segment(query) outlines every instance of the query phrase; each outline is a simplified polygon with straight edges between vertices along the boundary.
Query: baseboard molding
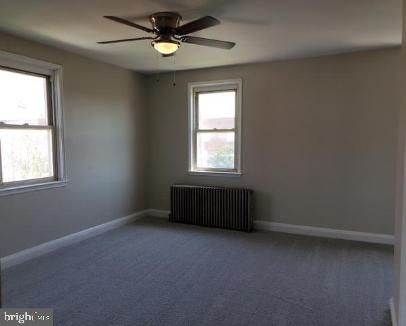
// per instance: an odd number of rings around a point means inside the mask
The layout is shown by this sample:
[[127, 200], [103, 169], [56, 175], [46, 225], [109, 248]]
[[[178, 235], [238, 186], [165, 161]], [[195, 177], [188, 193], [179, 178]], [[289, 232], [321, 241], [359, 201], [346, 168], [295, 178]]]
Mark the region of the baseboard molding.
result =
[[162, 218], [169, 218], [170, 211], [168, 210], [151, 209], [147, 209], [146, 211], [148, 216]]
[[90, 238], [108, 231], [133, 222], [143, 217], [148, 216], [148, 210], [144, 210], [139, 212], [102, 224], [65, 236], [18, 252], [2, 258], [0, 258], [1, 268], [4, 269], [14, 266], [42, 255], [49, 253], [58, 249], [81, 241]]
[[[354, 231], [327, 228], [306, 226], [272, 222], [261, 220], [255, 220], [254, 225], [255, 229], [269, 231], [294, 234], [312, 236], [351, 240], [372, 243], [386, 244], [393, 245], [394, 243], [394, 236], [390, 235], [370, 233]], [[154, 209], [148, 209], [147, 211], [149, 216], [164, 218], [168, 218], [170, 211]]]
[[277, 232], [288, 233], [302, 235], [322, 237], [358, 241], [372, 243], [386, 244], [390, 245], [394, 245], [394, 236], [390, 235], [344, 230], [340, 229], [336, 229], [317, 227], [298, 225], [279, 223], [260, 220], [256, 220], [254, 223], [255, 228], [261, 230], [265, 230]]
[[390, 300], [389, 306], [390, 304], [390, 310], [392, 326], [397, 326], [397, 322], [396, 311], [395, 307], [394, 300], [392, 297]]

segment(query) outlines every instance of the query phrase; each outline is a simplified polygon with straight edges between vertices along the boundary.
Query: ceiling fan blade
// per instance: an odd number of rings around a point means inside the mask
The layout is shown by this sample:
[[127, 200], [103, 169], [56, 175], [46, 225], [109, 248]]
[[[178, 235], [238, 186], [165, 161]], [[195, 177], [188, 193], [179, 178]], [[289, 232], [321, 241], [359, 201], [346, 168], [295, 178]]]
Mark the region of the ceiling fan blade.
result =
[[178, 35], [184, 35], [188, 34], [204, 29], [220, 24], [220, 21], [215, 18], [211, 16], [206, 16], [201, 18], [185, 24], [180, 26], [175, 29], [175, 33]]
[[103, 16], [106, 18], [113, 21], [132, 27], [142, 30], [149, 33], [153, 33], [153, 30], [149, 28], [137, 24], [122, 18], [113, 16]]
[[140, 37], [138, 38], [121, 39], [117, 40], [106, 41], [96, 42], [99, 44], [105, 44], [116, 43], [125, 42], [141, 40], [152, 40], [155, 38], [151, 37]]
[[223, 41], [212, 39], [203, 38], [191, 36], [185, 36], [181, 38], [181, 41], [187, 43], [199, 45], [213, 47], [224, 49], [230, 49], [234, 47], [235, 43], [233, 42]]

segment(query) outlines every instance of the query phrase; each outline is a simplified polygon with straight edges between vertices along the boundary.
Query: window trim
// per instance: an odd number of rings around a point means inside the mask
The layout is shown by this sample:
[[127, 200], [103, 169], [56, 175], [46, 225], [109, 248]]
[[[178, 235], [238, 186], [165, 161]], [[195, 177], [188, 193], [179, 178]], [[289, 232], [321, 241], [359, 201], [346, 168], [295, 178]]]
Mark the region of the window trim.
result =
[[[242, 175], [242, 136], [242, 79], [228, 79], [230, 80], [225, 80], [198, 82], [192, 82], [188, 83], [188, 174], [193, 175], [218, 176], [225, 176], [238, 177]], [[227, 129], [227, 131], [233, 131], [235, 134], [235, 169], [208, 168], [200, 169], [196, 168], [196, 155], [197, 127], [197, 115], [198, 109], [195, 104], [195, 94], [198, 92], [208, 92], [224, 91], [228, 90], [236, 90], [236, 112], [235, 129]], [[208, 129], [207, 132], [213, 132], [213, 129]], [[204, 130], [199, 130], [199, 132], [204, 132]]]
[[[62, 89], [63, 69], [61, 65], [51, 63], [4, 51], [0, 51], [0, 67], [6, 69], [17, 71], [21, 71], [23, 73], [47, 76], [49, 81], [47, 86], [50, 93], [50, 106], [51, 110], [49, 112], [51, 125], [45, 126], [28, 126], [31, 128], [47, 129], [54, 128], [54, 176], [51, 178], [45, 178], [29, 180], [25, 180], [20, 182], [11, 182], [0, 187], [0, 196], [20, 193], [64, 186], [68, 182], [66, 170], [65, 157], [64, 129], [62, 103]], [[13, 126], [13, 127], [24, 128], [24, 125]], [[13, 125], [3, 124], [8, 127]]]

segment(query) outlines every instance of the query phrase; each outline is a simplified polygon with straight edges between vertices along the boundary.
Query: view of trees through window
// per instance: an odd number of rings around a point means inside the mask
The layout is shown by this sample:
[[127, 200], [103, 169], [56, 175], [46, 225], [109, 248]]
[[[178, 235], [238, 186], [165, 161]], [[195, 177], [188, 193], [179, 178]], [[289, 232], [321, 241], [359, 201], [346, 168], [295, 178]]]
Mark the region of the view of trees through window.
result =
[[203, 133], [198, 133], [197, 138], [197, 167], [204, 167], [226, 169], [234, 169], [234, 132], [217, 133], [219, 132], [205, 132]]
[[2, 176], [3, 182], [10, 182], [50, 177], [53, 175], [52, 149], [51, 136], [51, 132], [47, 130], [16, 130], [10, 129], [8, 130], [0, 130], [2, 167]]
[[0, 164], [1, 174], [0, 183], [5, 183], [52, 177], [54, 173], [53, 162], [53, 127], [48, 124], [48, 111], [47, 78], [43, 76], [28, 74], [20, 72], [0, 69]]
[[221, 168], [230, 169], [234, 168], [234, 144], [230, 142], [226, 142], [223, 147], [218, 149], [213, 156], [209, 158], [208, 162], [210, 166], [214, 166], [218, 168]]

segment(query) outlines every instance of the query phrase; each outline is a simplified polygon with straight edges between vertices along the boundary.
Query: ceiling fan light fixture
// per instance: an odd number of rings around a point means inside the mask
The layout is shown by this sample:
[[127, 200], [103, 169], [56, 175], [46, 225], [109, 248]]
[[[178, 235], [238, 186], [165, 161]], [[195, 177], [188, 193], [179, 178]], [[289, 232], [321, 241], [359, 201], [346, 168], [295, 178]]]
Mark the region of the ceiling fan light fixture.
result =
[[169, 55], [177, 51], [180, 46], [180, 42], [174, 40], [168, 39], [163, 39], [161, 40], [157, 40], [152, 42], [152, 46], [159, 52], [162, 54], [167, 55]]

